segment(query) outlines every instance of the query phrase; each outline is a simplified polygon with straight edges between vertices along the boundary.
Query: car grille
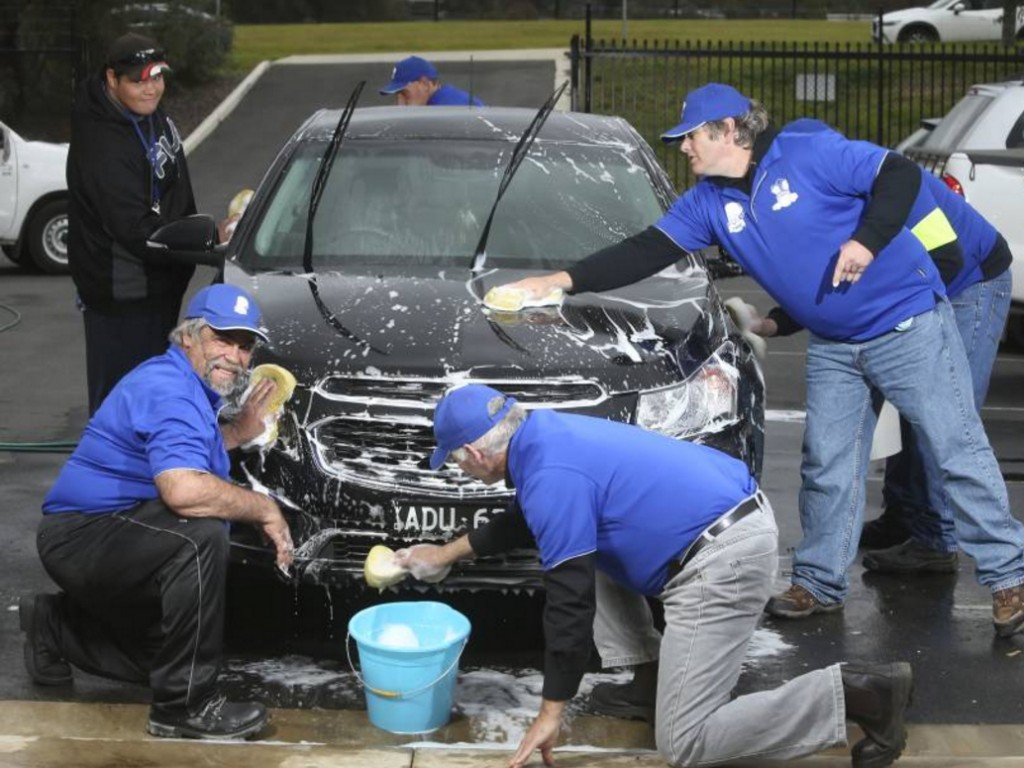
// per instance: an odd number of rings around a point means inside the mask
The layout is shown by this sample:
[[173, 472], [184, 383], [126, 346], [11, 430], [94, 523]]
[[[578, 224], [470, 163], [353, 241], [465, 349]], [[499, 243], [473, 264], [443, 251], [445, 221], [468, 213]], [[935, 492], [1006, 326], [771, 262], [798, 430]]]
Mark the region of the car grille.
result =
[[[436, 472], [429, 469], [428, 458], [434, 447], [431, 415], [436, 404], [449, 388], [469, 381], [456, 382], [428, 379], [403, 379], [332, 376], [320, 384], [314, 396], [318, 401], [312, 410], [324, 414], [311, 428], [311, 437], [320, 469], [343, 480], [375, 489], [450, 498], [474, 498], [498, 495], [493, 487], [486, 486], [453, 467], [446, 466]], [[491, 380], [484, 382], [515, 398], [526, 408], [586, 409], [609, 399], [601, 385], [586, 380], [563, 380], [513, 381]]]

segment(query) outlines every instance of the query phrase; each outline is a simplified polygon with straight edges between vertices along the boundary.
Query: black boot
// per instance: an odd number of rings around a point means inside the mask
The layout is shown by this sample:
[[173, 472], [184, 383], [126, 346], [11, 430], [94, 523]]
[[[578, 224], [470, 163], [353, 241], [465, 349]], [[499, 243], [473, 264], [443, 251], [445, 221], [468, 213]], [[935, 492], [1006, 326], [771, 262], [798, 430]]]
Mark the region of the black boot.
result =
[[210, 699], [194, 712], [151, 708], [147, 731], [154, 736], [172, 738], [218, 739], [245, 739], [257, 734], [267, 726], [268, 716], [265, 708], [262, 704], [247, 702], [228, 702], [224, 696], [217, 695]]
[[886, 549], [901, 544], [911, 538], [911, 532], [906, 521], [910, 518], [909, 514], [899, 506], [890, 505], [885, 507], [881, 515], [875, 519], [864, 523], [858, 546], [869, 550]]
[[657, 688], [658, 662], [648, 662], [634, 667], [634, 675], [631, 681], [623, 684], [601, 683], [594, 686], [590, 695], [590, 710], [598, 714], [627, 719], [639, 719], [654, 724]]
[[24, 655], [25, 666], [31, 680], [38, 685], [56, 686], [69, 684], [72, 680], [72, 669], [60, 653], [58, 604], [59, 596], [46, 594], [22, 596], [19, 602], [19, 619], [21, 631], [25, 632]]
[[912, 698], [913, 686], [912, 669], [907, 662], [887, 664], [844, 664], [841, 671], [847, 718], [861, 727], [866, 737], [856, 744], [852, 751], [853, 768], [885, 768], [898, 758], [906, 745], [907, 736], [904, 717], [905, 711]]

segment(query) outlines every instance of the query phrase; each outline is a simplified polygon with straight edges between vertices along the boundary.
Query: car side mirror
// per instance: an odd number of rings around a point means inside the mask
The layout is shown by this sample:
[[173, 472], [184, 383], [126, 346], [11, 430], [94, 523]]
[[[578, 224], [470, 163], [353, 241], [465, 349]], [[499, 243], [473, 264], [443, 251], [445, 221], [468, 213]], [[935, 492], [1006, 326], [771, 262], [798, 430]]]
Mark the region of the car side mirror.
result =
[[953, 6], [951, 10], [957, 15], [968, 7], [966, 5], [964, 2], [958, 2]]
[[203, 252], [212, 251], [217, 242], [217, 226], [213, 218], [206, 214], [196, 214], [169, 223], [156, 230], [147, 241], [147, 245], [153, 248], [177, 251], [199, 251]]

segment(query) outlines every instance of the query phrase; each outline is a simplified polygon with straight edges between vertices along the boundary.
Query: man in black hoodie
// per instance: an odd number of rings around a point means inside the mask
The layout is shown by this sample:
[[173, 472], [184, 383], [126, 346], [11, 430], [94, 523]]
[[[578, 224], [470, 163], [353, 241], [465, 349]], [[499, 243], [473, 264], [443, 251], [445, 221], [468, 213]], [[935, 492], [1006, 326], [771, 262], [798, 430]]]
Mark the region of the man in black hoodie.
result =
[[90, 414], [94, 413], [118, 380], [144, 360], [167, 351], [169, 331], [174, 327], [195, 265], [176, 263], [145, 245], [152, 232], [165, 224], [197, 212], [181, 137], [173, 121], [160, 109], [168, 67], [162, 50], [152, 39], [131, 32], [118, 38], [110, 47], [103, 69], [83, 82], [76, 93], [67, 166], [69, 197], [69, 264], [83, 310]]

